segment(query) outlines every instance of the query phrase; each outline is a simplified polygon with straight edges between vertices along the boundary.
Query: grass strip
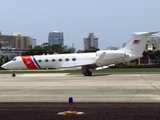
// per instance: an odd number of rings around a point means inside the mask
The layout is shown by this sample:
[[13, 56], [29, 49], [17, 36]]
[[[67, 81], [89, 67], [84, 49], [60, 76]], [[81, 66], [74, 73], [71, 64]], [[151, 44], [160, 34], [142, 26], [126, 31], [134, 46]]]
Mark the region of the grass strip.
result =
[[[99, 71], [93, 70], [92, 73], [126, 73], [130, 72], [128, 73], [135, 72], [160, 72], [160, 70], [97, 70]], [[79, 70], [74, 70], [76, 71], [72, 70], [60, 71], [49, 71], [45, 70], [47, 71], [17, 71], [16, 74], [22, 74], [26, 73], [24, 74], [30, 73], [28, 74], [32, 73], [34, 74], [37, 73], [81, 73], [81, 71]], [[0, 74], [11, 74], [14, 72], [12, 71], [0, 71]]]

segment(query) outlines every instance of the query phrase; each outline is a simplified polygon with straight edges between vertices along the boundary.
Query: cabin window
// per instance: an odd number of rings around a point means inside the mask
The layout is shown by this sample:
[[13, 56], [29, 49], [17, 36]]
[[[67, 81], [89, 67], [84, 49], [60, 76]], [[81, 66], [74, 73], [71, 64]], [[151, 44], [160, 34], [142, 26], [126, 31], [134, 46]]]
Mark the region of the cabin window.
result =
[[72, 58], [72, 61], [76, 61], [76, 58]]
[[67, 58], [64, 60], [68, 62], [69, 60], [69, 58]]
[[55, 59], [52, 59], [52, 62], [55, 62]]
[[62, 60], [63, 59], [59, 59], [60, 63]]
[[50, 60], [46, 59], [45, 62], [48, 62]]
[[38, 60], [38, 62], [42, 62], [42, 60]]

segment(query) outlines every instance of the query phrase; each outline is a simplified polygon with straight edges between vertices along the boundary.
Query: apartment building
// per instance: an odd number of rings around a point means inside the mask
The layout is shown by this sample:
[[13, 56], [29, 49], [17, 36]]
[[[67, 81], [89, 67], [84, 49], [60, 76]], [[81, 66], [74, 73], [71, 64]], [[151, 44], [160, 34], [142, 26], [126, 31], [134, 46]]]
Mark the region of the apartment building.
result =
[[21, 51], [24, 51], [28, 49], [28, 45], [32, 45], [33, 47], [36, 46], [36, 39], [32, 37], [28, 36], [21, 36], [21, 33], [15, 32], [12, 33], [12, 35], [3, 35], [1, 31], [0, 32], [0, 49], [1, 53], [5, 54], [7, 51], [7, 54], [13, 53], [13, 49], [14, 51], [18, 51], [19, 54]]
[[49, 32], [48, 41], [49, 45], [59, 44], [59, 45], [63, 46], [64, 45], [63, 38], [63, 32], [53, 31], [54, 32]]
[[97, 39], [94, 35], [94, 33], [89, 33], [88, 37], [83, 39], [84, 43], [84, 50], [90, 49], [90, 47], [93, 47], [98, 48], [98, 37]]

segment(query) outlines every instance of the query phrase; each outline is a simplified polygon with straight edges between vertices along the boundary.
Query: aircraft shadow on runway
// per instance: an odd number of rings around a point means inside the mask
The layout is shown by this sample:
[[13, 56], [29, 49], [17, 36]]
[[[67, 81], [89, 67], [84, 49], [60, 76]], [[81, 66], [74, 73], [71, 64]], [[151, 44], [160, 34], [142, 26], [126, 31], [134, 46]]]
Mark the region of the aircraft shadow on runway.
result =
[[[105, 76], [112, 75], [108, 73], [93, 73], [92, 76], [83, 76], [86, 77], [94, 77]], [[84, 74], [75, 73], [71, 73], [67, 75], [81, 75], [76, 77], [82, 77], [83, 75]]]

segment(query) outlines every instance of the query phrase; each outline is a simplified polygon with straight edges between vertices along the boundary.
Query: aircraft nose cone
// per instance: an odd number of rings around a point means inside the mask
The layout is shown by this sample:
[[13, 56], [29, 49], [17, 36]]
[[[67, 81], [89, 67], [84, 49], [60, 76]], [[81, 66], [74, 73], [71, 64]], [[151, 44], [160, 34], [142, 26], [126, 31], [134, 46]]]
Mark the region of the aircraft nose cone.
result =
[[9, 68], [8, 67], [8, 64], [3, 64], [1, 67], [5, 69]]

